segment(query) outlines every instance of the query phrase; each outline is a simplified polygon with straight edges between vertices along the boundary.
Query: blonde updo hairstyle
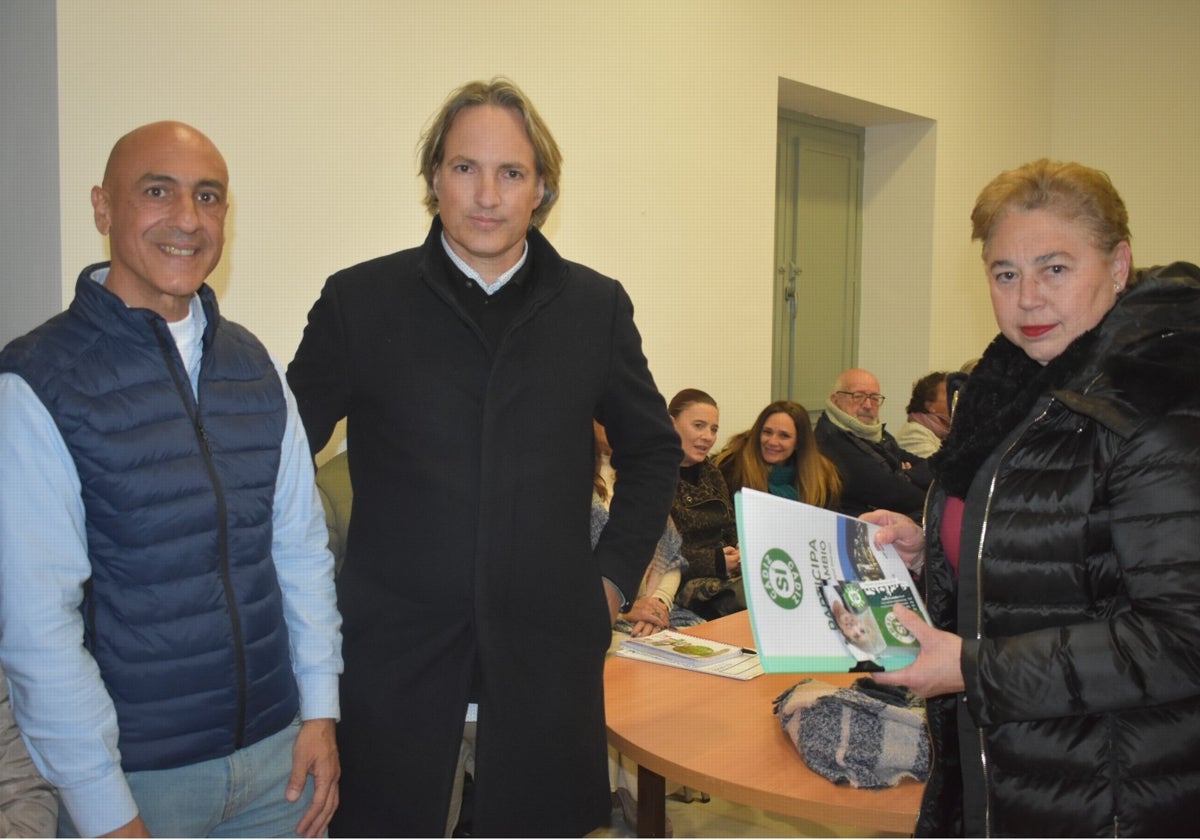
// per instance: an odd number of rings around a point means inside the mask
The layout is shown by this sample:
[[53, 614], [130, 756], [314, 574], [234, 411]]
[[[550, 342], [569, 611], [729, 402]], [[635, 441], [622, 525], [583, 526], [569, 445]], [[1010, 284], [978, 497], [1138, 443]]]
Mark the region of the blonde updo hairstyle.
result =
[[[1042, 159], [1001, 173], [981, 191], [971, 214], [972, 239], [982, 241], [985, 251], [997, 224], [1011, 212], [1046, 210], [1064, 219], [1073, 220], [1088, 229], [1096, 246], [1110, 255], [1120, 242], [1132, 242], [1126, 207], [1107, 174], [1102, 171], [1076, 163]], [[1138, 278], [1131, 267], [1125, 287], [1133, 286]]]

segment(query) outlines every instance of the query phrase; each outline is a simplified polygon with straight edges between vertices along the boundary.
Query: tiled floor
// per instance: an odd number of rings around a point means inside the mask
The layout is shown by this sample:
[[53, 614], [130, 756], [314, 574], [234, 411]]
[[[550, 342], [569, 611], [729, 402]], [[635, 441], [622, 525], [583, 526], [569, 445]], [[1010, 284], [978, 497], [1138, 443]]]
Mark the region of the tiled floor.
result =
[[[668, 796], [666, 810], [675, 838], [792, 837], [899, 837], [905, 835], [884, 833], [864, 833], [859, 829], [830, 823], [826, 824], [774, 814], [723, 800], [715, 799], [705, 802], [696, 799], [689, 803]], [[611, 828], [596, 831], [589, 837], [636, 837], [634, 826], [627, 823], [620, 807], [614, 807]]]

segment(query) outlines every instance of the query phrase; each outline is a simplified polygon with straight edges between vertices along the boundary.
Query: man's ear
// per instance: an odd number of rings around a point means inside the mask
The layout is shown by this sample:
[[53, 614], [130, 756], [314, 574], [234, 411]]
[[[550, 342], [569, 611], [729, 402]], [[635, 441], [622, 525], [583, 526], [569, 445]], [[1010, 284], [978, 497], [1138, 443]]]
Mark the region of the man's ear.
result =
[[97, 229], [101, 234], [107, 236], [111, 227], [111, 198], [107, 191], [101, 186], [94, 186], [91, 191], [91, 200], [94, 212], [94, 222]]

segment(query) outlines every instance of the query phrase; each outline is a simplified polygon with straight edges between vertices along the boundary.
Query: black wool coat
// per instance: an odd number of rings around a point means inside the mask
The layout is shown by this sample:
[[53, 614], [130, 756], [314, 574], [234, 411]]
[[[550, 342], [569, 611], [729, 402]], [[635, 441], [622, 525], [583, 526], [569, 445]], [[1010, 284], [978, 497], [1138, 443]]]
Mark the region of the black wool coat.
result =
[[[630, 300], [618, 282], [562, 258], [536, 229], [528, 232], [532, 277], [526, 299], [494, 350], [454, 297], [437, 217], [423, 246], [360, 264], [331, 276], [314, 307], [288, 376], [315, 453], [326, 443], [336, 423], [344, 416], [354, 497], [345, 565], [338, 581], [345, 659], [339, 739], [343, 772], [335, 833], [358, 836], [441, 835], [468, 700], [479, 701], [473, 828], [479, 836], [581, 835], [606, 822], [610, 813], [602, 677], [610, 629], [602, 575], [632, 600], [667, 519], [683, 454], [643, 354]], [[589, 528], [594, 458], [593, 417], [605, 425], [619, 477], [608, 525], [593, 551]]]
[[[935, 625], [962, 635], [965, 693], [932, 699], [927, 707], [936, 756], [917, 827], [917, 835], [1013, 836], [1195, 836], [1200, 777], [1200, 268], [1181, 263], [1150, 271], [1120, 299], [1103, 321], [1043, 368], [1000, 335], [982, 356], [958, 402], [949, 436], [930, 461], [934, 475], [925, 527], [928, 557], [923, 575], [927, 608]], [[940, 533], [947, 494], [965, 499], [959, 576], [948, 567]]]

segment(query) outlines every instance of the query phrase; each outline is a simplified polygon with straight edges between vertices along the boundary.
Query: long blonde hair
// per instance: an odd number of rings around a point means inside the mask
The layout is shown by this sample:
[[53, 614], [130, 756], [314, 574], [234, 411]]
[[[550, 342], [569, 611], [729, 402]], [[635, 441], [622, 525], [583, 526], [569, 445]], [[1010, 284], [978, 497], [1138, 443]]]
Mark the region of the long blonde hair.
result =
[[771, 403], [762, 410], [751, 429], [734, 435], [714, 461], [725, 477], [731, 494], [745, 487], [768, 493], [768, 477], [771, 467], [762, 458], [760, 442], [763, 428], [768, 418], [777, 413], [787, 414], [796, 426], [796, 443], [791, 462], [795, 469], [795, 481], [800, 501], [819, 507], [831, 507], [836, 504], [842, 489], [842, 481], [834, 464], [819, 450], [806, 409], [801, 404], [781, 399]]

